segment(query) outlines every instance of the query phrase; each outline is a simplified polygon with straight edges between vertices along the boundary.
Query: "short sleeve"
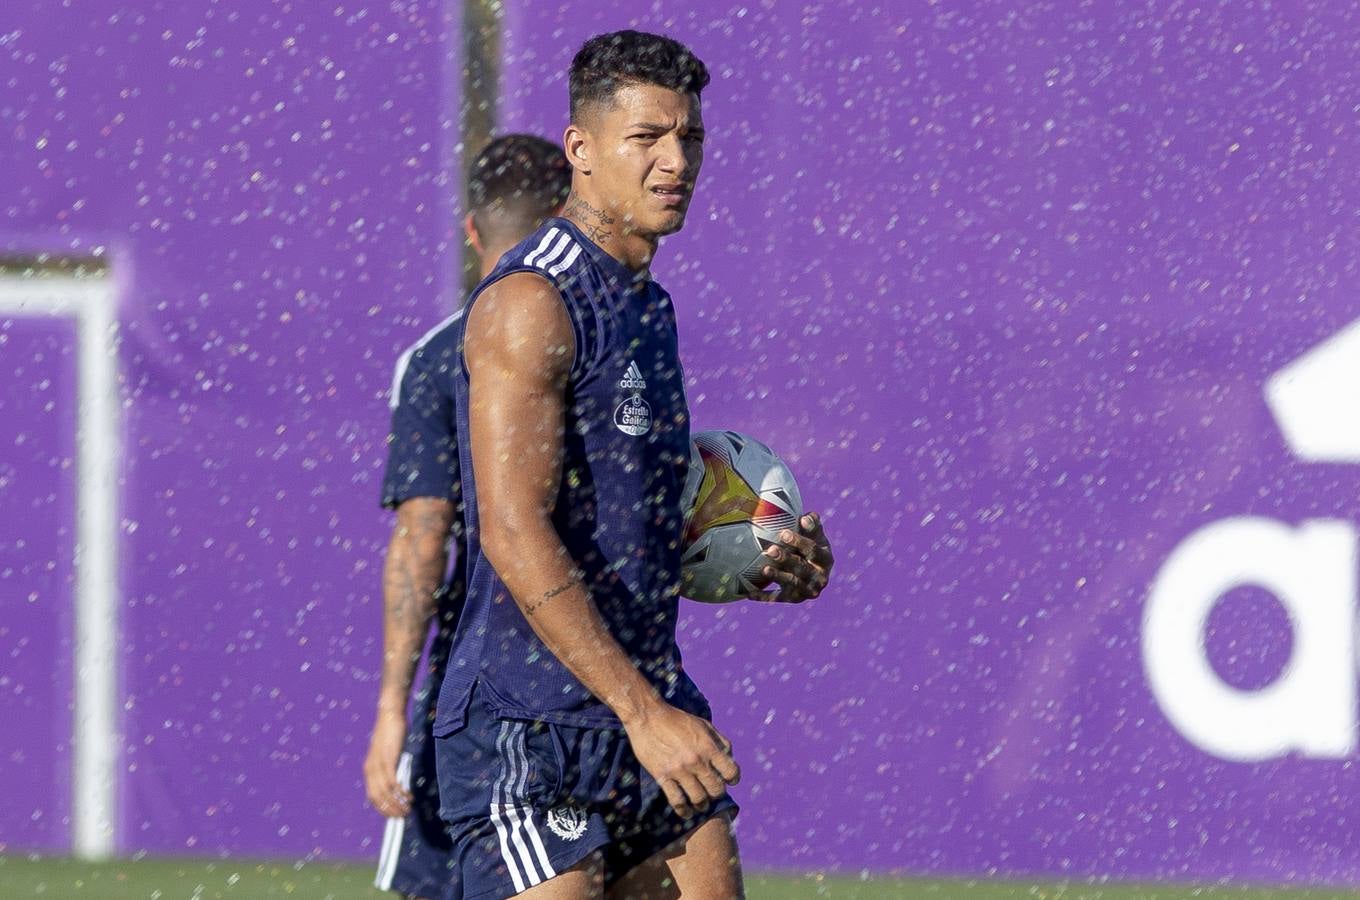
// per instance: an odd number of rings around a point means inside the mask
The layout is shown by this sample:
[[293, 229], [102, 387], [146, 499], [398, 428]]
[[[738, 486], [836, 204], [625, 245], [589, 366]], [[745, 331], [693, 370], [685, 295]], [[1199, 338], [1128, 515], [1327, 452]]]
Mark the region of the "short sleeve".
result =
[[388, 443], [388, 458], [383, 481], [381, 503], [389, 509], [412, 497], [430, 497], [456, 500], [459, 473], [456, 434], [456, 421], [452, 386], [457, 363], [451, 348], [442, 346], [445, 341], [416, 347], [398, 363], [394, 386], [391, 427]]

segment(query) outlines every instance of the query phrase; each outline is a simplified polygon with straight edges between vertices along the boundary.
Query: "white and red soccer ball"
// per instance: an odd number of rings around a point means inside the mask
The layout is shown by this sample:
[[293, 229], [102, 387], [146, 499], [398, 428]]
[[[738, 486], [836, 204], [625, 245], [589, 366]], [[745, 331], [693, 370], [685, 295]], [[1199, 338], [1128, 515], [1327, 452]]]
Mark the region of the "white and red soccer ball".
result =
[[799, 490], [791, 471], [767, 445], [739, 432], [713, 430], [692, 434], [690, 467], [680, 502], [686, 511], [680, 594], [694, 600], [710, 603], [731, 602], [763, 589], [769, 583], [761, 571], [769, 561], [762, 553], [779, 540], [780, 531], [787, 529], [797, 530], [803, 509]]

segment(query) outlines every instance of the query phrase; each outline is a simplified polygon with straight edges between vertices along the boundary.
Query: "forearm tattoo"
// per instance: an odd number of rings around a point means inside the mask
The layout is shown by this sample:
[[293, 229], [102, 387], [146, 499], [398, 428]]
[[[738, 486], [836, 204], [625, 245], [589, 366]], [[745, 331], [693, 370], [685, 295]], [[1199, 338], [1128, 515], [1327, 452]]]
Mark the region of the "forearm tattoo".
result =
[[384, 569], [384, 589], [389, 651], [403, 648], [405, 652], [398, 652], [398, 658], [388, 660], [401, 670], [421, 654], [429, 618], [435, 607], [434, 595], [442, 582], [447, 561], [447, 540], [450, 526], [449, 515], [446, 510], [415, 508], [415, 514], [403, 526], [399, 535], [401, 550], [389, 550], [389, 557]]
[[532, 614], [553, 599], [570, 589], [577, 583], [575, 579], [570, 579], [547, 591], [538, 599], [524, 605], [524, 611], [526, 615]]

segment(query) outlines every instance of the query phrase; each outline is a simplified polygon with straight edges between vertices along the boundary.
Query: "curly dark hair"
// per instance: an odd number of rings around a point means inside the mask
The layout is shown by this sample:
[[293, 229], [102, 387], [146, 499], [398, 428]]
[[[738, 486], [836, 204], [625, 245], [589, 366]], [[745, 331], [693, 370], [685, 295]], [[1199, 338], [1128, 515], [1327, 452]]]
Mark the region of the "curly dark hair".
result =
[[707, 67], [689, 48], [679, 42], [664, 36], [632, 30], [625, 30], [595, 36], [584, 43], [573, 59], [569, 75], [570, 113], [574, 122], [584, 107], [609, 101], [620, 87], [632, 83], [645, 83], [699, 95], [711, 79]]
[[562, 148], [549, 140], [531, 134], [509, 134], [494, 139], [478, 154], [469, 171], [467, 186], [470, 210], [476, 227], [484, 234], [511, 227], [518, 231], [532, 230], [561, 206], [570, 190], [570, 168]]

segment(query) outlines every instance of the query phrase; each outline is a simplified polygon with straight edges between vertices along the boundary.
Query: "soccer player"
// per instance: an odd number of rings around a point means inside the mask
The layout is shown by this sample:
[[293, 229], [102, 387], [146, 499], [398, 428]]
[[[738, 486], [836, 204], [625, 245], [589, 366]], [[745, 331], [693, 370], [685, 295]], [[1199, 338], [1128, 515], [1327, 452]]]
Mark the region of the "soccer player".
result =
[[[703, 63], [678, 41], [625, 30], [592, 38], [577, 53], [570, 70], [570, 124], [563, 137], [573, 185], [564, 211], [506, 254], [469, 299], [467, 315], [453, 326], [462, 336], [455, 380], [469, 571], [468, 596], [438, 704], [435, 726], [441, 811], [450, 825], [466, 900], [672, 897], [725, 900], [742, 895], [740, 868], [729, 822], [737, 809], [726, 790], [740, 775], [729, 743], [712, 725], [710, 707], [683, 667], [675, 639], [683, 520], [679, 499], [689, 462], [689, 419], [671, 298], [648, 273], [660, 238], [682, 227], [702, 162], [704, 139], [700, 94], [710, 78]], [[811, 513], [766, 553], [779, 600], [798, 602], [818, 595], [826, 585], [833, 558], [818, 517]]]
[[[384, 567], [384, 661], [377, 715], [364, 770], [368, 799], [388, 820], [375, 885], [407, 896], [436, 899], [461, 897], [450, 857], [452, 843], [439, 814], [431, 725], [456, 621], [464, 601], [466, 554], [461, 521], [454, 409], [454, 347], [451, 325], [462, 313], [457, 313], [421, 338], [399, 358], [392, 389], [392, 429], [381, 503], [398, 511]], [[503, 253], [560, 210], [570, 185], [570, 170], [561, 147], [541, 138], [513, 133], [493, 140], [477, 157], [468, 175], [469, 213], [463, 224], [485, 277]], [[408, 696], [433, 617], [437, 623], [424, 682], [417, 693], [408, 729]], [[448, 574], [448, 545], [455, 542], [456, 567]]]

